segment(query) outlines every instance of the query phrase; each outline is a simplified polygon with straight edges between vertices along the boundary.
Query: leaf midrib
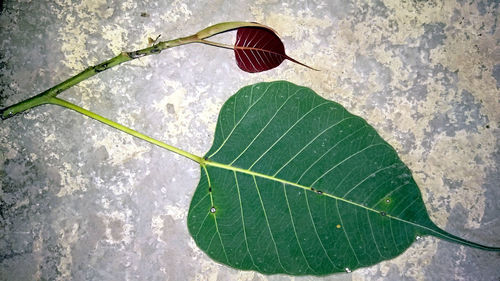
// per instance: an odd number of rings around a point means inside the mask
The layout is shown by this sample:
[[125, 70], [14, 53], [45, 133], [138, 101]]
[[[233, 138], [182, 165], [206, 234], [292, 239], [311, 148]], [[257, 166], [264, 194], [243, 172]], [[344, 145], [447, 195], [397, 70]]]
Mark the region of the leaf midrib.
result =
[[[440, 232], [438, 227], [434, 225], [430, 227], [406, 220], [399, 217], [388, 214], [385, 214], [385, 217], [409, 224], [425, 231], [421, 235], [430, 234], [437, 237], [443, 238], [456, 243], [482, 249], [486, 248], [491, 250], [498, 251], [500, 248], [489, 247], [466, 240], [446, 232]], [[227, 164], [224, 164], [207, 159], [203, 159], [199, 164], [204, 168], [209, 166], [232, 171], [241, 173], [282, 183], [286, 185], [294, 186], [311, 192], [316, 192], [311, 187], [303, 185], [283, 179], [250, 170], [232, 166]], [[350, 200], [327, 193], [322, 191], [322, 195], [326, 196], [339, 201], [379, 214], [382, 212], [366, 206], [365, 206]]]
[[[301, 188], [310, 191], [314, 192], [311, 187], [303, 185], [273, 176], [257, 172], [250, 170], [237, 167], [226, 164], [224, 164], [207, 159], [203, 161], [202, 165], [210, 166], [242, 173], [245, 174], [262, 178], [266, 179]], [[336, 196], [322, 191], [322, 195], [324, 195], [343, 202], [354, 205], [358, 207], [366, 209], [373, 212], [380, 213], [377, 210], [346, 199], [341, 197]]]
[[[202, 167], [206, 166], [210, 166], [223, 169], [241, 173], [273, 181], [282, 183], [286, 185], [294, 186], [311, 192], [315, 192], [311, 187], [276, 177], [246, 169], [241, 168], [217, 162], [207, 159], [206, 159], [201, 163]], [[375, 213], [380, 214], [380, 211], [363, 205], [347, 199], [322, 191], [320, 194], [331, 198]], [[384, 214], [387, 218], [394, 219], [423, 229], [436, 234], [442, 236], [443, 234], [431, 228], [388, 214]], [[451, 236], [450, 239], [455, 240]]]

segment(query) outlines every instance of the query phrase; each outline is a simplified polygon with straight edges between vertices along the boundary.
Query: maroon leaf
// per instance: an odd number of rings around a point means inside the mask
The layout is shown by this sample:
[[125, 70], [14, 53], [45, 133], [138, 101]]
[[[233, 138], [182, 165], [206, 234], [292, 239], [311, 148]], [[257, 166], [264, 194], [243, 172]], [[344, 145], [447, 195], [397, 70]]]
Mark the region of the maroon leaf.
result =
[[242, 27], [237, 30], [236, 42], [234, 48], [235, 56], [238, 67], [244, 71], [252, 73], [268, 70], [278, 66], [286, 59], [294, 62], [314, 70], [316, 70], [308, 66], [293, 59], [286, 55], [284, 46], [280, 39], [273, 30], [265, 28], [253, 27]]

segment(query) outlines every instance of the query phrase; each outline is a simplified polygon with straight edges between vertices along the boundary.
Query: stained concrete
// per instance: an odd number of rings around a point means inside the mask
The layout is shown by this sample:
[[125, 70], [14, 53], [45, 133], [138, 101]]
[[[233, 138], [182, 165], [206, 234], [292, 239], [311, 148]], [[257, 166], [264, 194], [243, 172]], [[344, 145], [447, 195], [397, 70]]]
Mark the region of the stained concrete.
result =
[[[364, 118], [393, 146], [413, 172], [431, 217], [437, 224], [453, 234], [488, 245], [500, 246], [500, 84], [499, 9], [497, 1], [313, 1], [182, 1], [108, 1], [102, 0], [10, 1], [3, 2], [0, 17], [0, 107], [10, 105], [54, 85], [86, 68], [122, 52], [146, 47], [148, 38], [160, 35], [163, 40], [186, 36], [214, 23], [235, 20], [256, 21], [273, 27], [282, 37], [290, 56], [322, 70], [316, 72], [288, 62], [273, 70], [259, 74], [243, 73], [237, 68], [232, 51], [201, 45], [188, 45], [134, 61], [102, 73], [63, 93], [62, 97], [107, 117], [198, 155], [203, 155], [211, 145], [217, 114], [224, 101], [241, 87], [255, 82], [285, 79], [311, 88], [324, 97], [337, 101]], [[199, 177], [199, 168], [195, 163], [57, 106], [43, 106], [0, 123], [0, 280], [422, 280], [500, 280], [499, 254], [464, 247], [428, 237], [418, 240], [399, 257], [355, 272], [321, 277], [264, 276], [258, 273], [238, 271], [213, 262], [197, 248], [185, 227], [188, 206]], [[220, 40], [231, 41], [235, 34], [226, 34]]]

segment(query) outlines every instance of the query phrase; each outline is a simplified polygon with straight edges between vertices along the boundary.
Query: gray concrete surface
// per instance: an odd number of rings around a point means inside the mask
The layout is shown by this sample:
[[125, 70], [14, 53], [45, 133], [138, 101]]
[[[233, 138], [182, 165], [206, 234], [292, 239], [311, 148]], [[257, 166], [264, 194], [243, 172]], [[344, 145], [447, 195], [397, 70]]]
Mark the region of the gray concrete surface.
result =
[[[398, 151], [419, 184], [431, 218], [449, 232], [474, 241], [490, 245], [500, 246], [500, 88], [499, 1], [417, 1], [413, 0], [335, 1], [304, 0], [285, 3], [276, 0], [242, 1], [164, 1], [100, 0], [8, 1], [3, 3], [0, 19], [0, 106], [4, 107], [24, 99], [124, 50], [135, 50], [146, 46], [148, 37], [174, 38], [187, 35], [214, 23], [235, 20], [257, 21], [272, 27], [281, 35], [290, 56], [322, 70], [318, 73], [285, 61], [278, 69], [259, 74], [242, 73], [237, 67], [231, 51], [202, 45], [191, 45], [168, 50], [160, 55], [141, 59], [102, 73], [62, 94], [63, 98], [171, 144], [202, 156], [211, 144], [218, 111], [225, 100], [243, 86], [256, 82], [283, 79], [311, 88], [324, 97], [337, 101], [372, 124]], [[386, 280], [500, 280], [500, 254], [467, 248], [429, 237], [419, 240], [399, 257], [355, 272], [318, 278], [312, 277], [266, 276], [253, 272], [238, 271], [213, 262], [196, 247], [187, 230], [186, 219], [189, 202], [199, 177], [199, 167], [193, 162], [119, 132], [75, 113], [55, 106], [43, 106], [0, 123], [0, 280]], [[230, 42], [234, 33], [220, 38]]]

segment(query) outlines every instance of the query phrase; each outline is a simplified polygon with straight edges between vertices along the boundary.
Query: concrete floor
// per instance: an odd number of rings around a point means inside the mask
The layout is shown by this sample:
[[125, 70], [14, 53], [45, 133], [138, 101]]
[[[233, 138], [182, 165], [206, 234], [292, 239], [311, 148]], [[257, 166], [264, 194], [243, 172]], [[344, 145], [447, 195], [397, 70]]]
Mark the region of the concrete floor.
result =
[[[8, 1], [3, 3], [0, 18], [0, 107], [10, 105], [52, 86], [90, 66], [110, 58], [124, 50], [130, 51], [146, 47], [148, 38], [160, 35], [163, 40], [189, 35], [211, 24], [235, 20], [255, 21], [271, 26], [281, 35], [290, 56], [322, 70], [316, 72], [288, 62], [273, 70], [258, 74], [243, 73], [237, 68], [232, 51], [201, 45], [182, 46], [108, 70], [63, 93], [61, 97], [156, 138], [202, 156], [211, 145], [218, 111], [225, 100], [243, 86], [261, 81], [284, 80], [310, 87], [324, 97], [339, 102], [352, 112], [365, 118], [399, 153], [419, 185], [431, 218], [447, 231], [473, 241], [493, 246], [500, 246], [500, 89], [499, 5], [497, 1], [343, 1], [291, 1], [288, 5], [275, 0], [245, 1], [159, 1], [106, 0]], [[75, 113], [55, 106], [42, 106], [0, 123], [0, 280], [422, 280], [500, 280], [500, 254], [460, 246], [429, 237], [417, 241], [399, 257], [355, 272], [318, 278], [312, 277], [266, 276], [253, 272], [243, 272], [215, 263], [197, 248], [186, 228], [187, 209], [199, 177], [199, 166], [193, 162], [119, 132]], [[233, 33], [220, 38], [231, 41]]]

